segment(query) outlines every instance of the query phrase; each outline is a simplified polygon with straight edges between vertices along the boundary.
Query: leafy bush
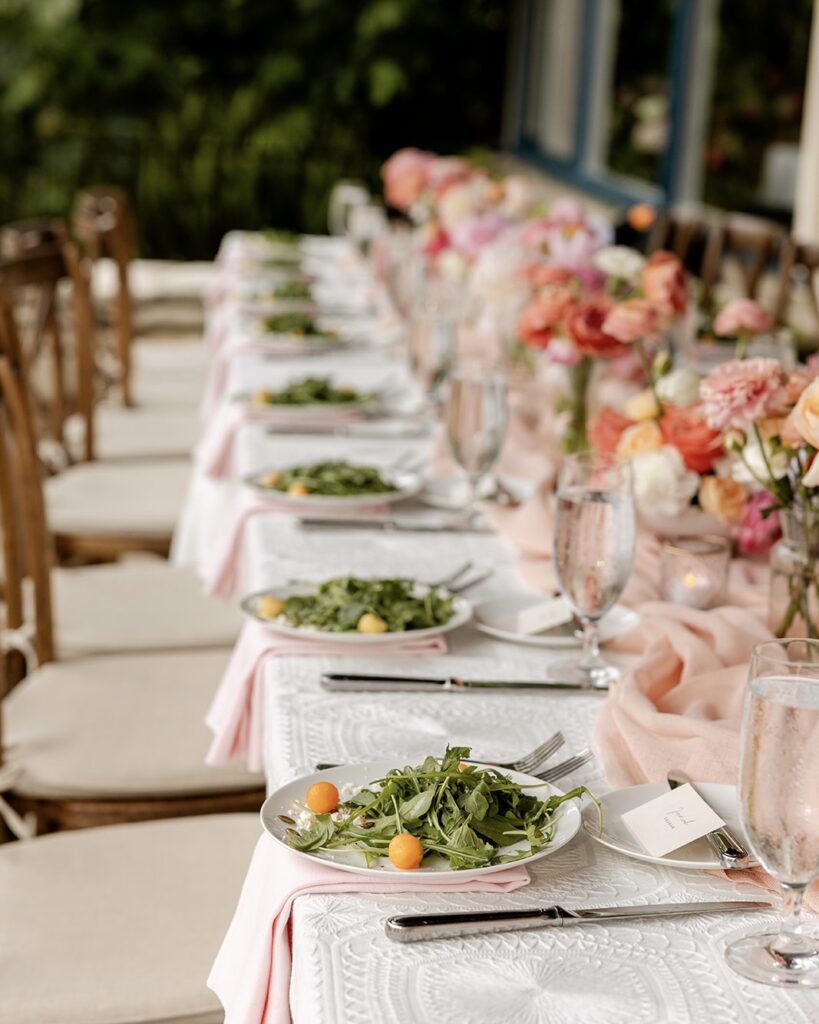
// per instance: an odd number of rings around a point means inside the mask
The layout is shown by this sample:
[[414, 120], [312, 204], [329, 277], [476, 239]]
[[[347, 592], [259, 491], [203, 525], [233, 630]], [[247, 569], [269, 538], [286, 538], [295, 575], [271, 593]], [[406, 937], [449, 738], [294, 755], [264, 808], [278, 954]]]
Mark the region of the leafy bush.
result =
[[0, 126], [5, 156], [0, 167], [0, 221], [67, 212], [76, 188], [103, 181], [124, 185], [133, 198], [143, 255], [208, 258], [226, 229], [274, 224], [295, 229], [321, 230], [329, 187], [339, 176], [360, 177], [375, 185], [379, 163], [399, 145], [414, 144], [447, 152], [497, 142], [503, 84], [507, 3], [501, 0], [149, 0], [126, 5], [115, 0], [0, 0]]

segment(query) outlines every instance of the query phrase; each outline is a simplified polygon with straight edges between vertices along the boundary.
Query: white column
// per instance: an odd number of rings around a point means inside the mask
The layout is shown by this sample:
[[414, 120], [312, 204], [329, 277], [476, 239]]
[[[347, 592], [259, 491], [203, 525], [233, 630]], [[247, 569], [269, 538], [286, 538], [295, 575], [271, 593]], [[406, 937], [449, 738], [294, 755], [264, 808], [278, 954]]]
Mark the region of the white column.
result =
[[819, 0], [816, 1], [813, 14], [800, 142], [793, 224], [793, 234], [801, 242], [819, 243]]

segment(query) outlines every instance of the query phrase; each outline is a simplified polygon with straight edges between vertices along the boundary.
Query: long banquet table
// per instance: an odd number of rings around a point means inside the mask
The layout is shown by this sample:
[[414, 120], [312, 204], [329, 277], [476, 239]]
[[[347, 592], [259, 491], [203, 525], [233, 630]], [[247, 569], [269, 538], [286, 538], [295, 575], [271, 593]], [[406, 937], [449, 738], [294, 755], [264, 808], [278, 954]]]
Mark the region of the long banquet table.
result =
[[[501, 896], [455, 894], [376, 896], [340, 894], [299, 897], [292, 916], [291, 1013], [297, 1024], [461, 1022], [496, 1024], [501, 1021], [599, 1024], [750, 1024], [765, 1020], [809, 1024], [819, 1019], [819, 994], [775, 989], [741, 980], [728, 969], [722, 952], [727, 940], [776, 919], [775, 913], [741, 913], [502, 934], [407, 945], [395, 945], [384, 936], [384, 920], [393, 913], [488, 907], [530, 907], [559, 903], [575, 907], [760, 897], [760, 888], [715, 874], [668, 869], [621, 856], [592, 841], [582, 830], [567, 847], [530, 867], [531, 885]], [[448, 742], [470, 745], [478, 757], [503, 761], [525, 752], [559, 727], [566, 736], [565, 753], [592, 744], [593, 726], [604, 696], [572, 693], [333, 694], [319, 688], [319, 673], [332, 669], [542, 679], [552, 652], [506, 644], [481, 634], [470, 624], [450, 635], [448, 653], [425, 658], [327, 657], [271, 657], [264, 666], [265, 767], [269, 789], [313, 770], [318, 761], [343, 762], [394, 755], [401, 764], [442, 750]], [[242, 551], [241, 590], [261, 589], [291, 577], [316, 579], [338, 573], [408, 574], [429, 580], [468, 560], [494, 572], [468, 595], [472, 599], [529, 592], [517, 576], [516, 551], [497, 536], [479, 532], [366, 532], [359, 529], [306, 531], [287, 515], [271, 512], [248, 521]], [[275, 466], [341, 455], [385, 465], [405, 451], [431, 456], [434, 436], [328, 437], [277, 435], [256, 424], [242, 427], [237, 434], [232, 480], [211, 480], [198, 472], [176, 537], [175, 558], [202, 563], [239, 494], [241, 476]], [[309, 360], [309, 372], [341, 374], [356, 384], [358, 371], [371, 375], [387, 366], [391, 386], [401, 386], [406, 375], [399, 355], [361, 351], [348, 355], [331, 354]], [[231, 361], [226, 395], [280, 384], [295, 371], [290, 361], [238, 354]], [[608, 787], [597, 760], [560, 784], [585, 784], [598, 794]]]

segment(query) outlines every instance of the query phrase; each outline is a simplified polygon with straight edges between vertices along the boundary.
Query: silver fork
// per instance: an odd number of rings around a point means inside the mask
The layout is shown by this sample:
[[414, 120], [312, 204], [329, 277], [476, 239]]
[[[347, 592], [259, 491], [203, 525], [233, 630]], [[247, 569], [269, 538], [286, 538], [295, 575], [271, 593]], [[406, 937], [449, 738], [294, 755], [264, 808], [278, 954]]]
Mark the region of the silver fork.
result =
[[[464, 759], [469, 763], [478, 763], [521, 772], [525, 774], [535, 774], [537, 769], [564, 744], [565, 740], [561, 732], [557, 731], [551, 737], [517, 760], [506, 762], [496, 762], [474, 759]], [[315, 765], [315, 771], [320, 771], [338, 767], [339, 764], [320, 762]]]
[[576, 770], [593, 760], [593, 753], [590, 748], [586, 748], [579, 753], [549, 768], [542, 772], [535, 773], [540, 780], [548, 782], [554, 782]]
[[451, 582], [447, 588], [451, 593], [460, 594], [469, 589], [483, 582], [494, 574], [494, 570], [488, 569], [462, 582], [458, 582], [455, 586]]

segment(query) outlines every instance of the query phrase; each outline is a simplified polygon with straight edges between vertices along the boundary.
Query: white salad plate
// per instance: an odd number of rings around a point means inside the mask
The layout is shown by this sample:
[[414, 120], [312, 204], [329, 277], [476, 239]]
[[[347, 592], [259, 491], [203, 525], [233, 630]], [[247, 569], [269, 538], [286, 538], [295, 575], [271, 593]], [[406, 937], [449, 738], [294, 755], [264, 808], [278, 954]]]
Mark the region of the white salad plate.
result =
[[[258, 603], [263, 596], [271, 595], [285, 601], [289, 596], [308, 594], [314, 591], [321, 584], [317, 583], [313, 586], [298, 584], [284, 585], [247, 595], [241, 602], [242, 611], [274, 633], [297, 639], [356, 647], [382, 647], [395, 645], [448, 633], [466, 624], [472, 618], [472, 606], [466, 599], [454, 595], [452, 616], [447, 622], [435, 627], [402, 631], [368, 634], [355, 631], [343, 632], [324, 631], [310, 626], [292, 626], [282, 617], [275, 619], [266, 619], [258, 615]], [[425, 585], [417, 584], [420, 594], [428, 589]]]
[[235, 396], [235, 401], [249, 408], [258, 414], [269, 415], [271, 422], [297, 425], [322, 420], [334, 421], [340, 418], [352, 420], [370, 415], [374, 415], [382, 409], [384, 400], [380, 393], [363, 400], [337, 403], [319, 402], [300, 404], [263, 404], [255, 402], [252, 395], [246, 393]]
[[[546, 648], [577, 648], [583, 645], [581, 638], [575, 634], [575, 627], [571, 622], [538, 634], [526, 634], [518, 631], [517, 619], [520, 612], [544, 601], [546, 597], [526, 596], [519, 595], [485, 600], [475, 605], [474, 612], [475, 625], [478, 630], [497, 639], [522, 645]], [[600, 643], [606, 643], [634, 628], [640, 619], [637, 613], [620, 605], [616, 605], [599, 621]]]
[[[341, 870], [363, 875], [383, 873], [400, 873], [385, 856], [371, 866], [365, 864], [363, 855], [354, 851], [308, 852], [292, 850], [286, 840], [286, 831], [294, 826], [280, 820], [280, 814], [298, 820], [299, 804], [304, 804], [307, 791], [312, 784], [322, 781], [332, 782], [343, 796], [361, 788], [366, 788], [392, 770], [404, 767], [394, 759], [351, 764], [316, 773], [291, 781], [274, 792], [265, 800], [260, 813], [263, 829], [276, 841], [299, 856], [323, 863], [329, 863]], [[579, 831], [581, 816], [576, 800], [562, 805], [557, 810], [553, 837], [548, 846], [529, 856], [521, 859], [514, 864], [526, 865], [556, 852], [567, 845]], [[527, 794], [546, 799], [553, 795], [562, 795], [563, 791], [534, 777], [503, 768], [503, 774], [520, 785]], [[412, 876], [453, 872], [444, 857], [427, 856], [423, 867], [411, 872]], [[458, 877], [465, 880], [509, 869], [509, 863], [476, 868], [457, 870]], [[509, 854], [526, 848], [525, 842], [508, 847]]]
[[[377, 508], [382, 505], [391, 504], [413, 497], [420, 491], [423, 481], [417, 473], [385, 472], [382, 478], [385, 483], [393, 484], [393, 489], [387, 492], [346, 495], [327, 495], [315, 494], [296, 496], [263, 485], [262, 481], [266, 473], [253, 474], [245, 479], [244, 483], [257, 493], [267, 497], [280, 508], [292, 508], [293, 512], [350, 512], [359, 510]], [[286, 472], [289, 466], [280, 471]]]
[[[644, 850], [622, 820], [622, 815], [668, 792], [668, 786], [657, 783], [639, 785], [609, 792], [600, 798], [602, 817], [602, 834], [596, 806], [587, 806], [583, 811], [583, 827], [590, 837], [608, 848], [635, 859], [658, 865], [685, 869], [712, 870], [721, 868], [718, 857], [703, 837], [662, 857], [655, 857]], [[695, 783], [695, 788], [703, 798], [716, 812], [748, 849], [747, 838], [739, 822], [736, 786], [726, 784]]]

